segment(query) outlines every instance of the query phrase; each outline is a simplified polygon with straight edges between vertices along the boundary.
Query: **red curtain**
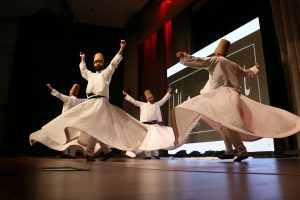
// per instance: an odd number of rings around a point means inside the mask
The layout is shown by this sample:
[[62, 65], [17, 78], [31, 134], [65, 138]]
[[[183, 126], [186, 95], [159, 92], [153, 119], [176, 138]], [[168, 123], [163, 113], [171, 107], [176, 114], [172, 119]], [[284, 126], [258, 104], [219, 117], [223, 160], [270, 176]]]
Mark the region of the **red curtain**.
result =
[[[168, 87], [167, 72], [167, 68], [170, 67], [171, 62], [172, 50], [172, 25], [171, 20], [164, 25], [162, 29], [154, 33], [145, 40], [141, 49], [139, 57], [143, 59], [139, 61], [139, 71], [140, 69], [139, 81], [140, 85], [138, 86], [139, 96], [139, 100], [145, 101], [144, 92], [146, 89], [150, 89], [154, 96], [156, 101], [160, 100], [166, 93]], [[163, 106], [161, 109], [164, 121], [167, 122], [167, 106]]]
[[171, 60], [172, 48], [171, 50], [172, 44], [171, 46], [172, 39], [171, 35], [172, 31], [172, 29], [171, 31], [172, 25], [171, 20], [169, 20], [164, 26], [164, 38], [165, 54], [165, 69], [169, 68], [171, 64]]
[[[155, 97], [155, 101], [159, 100], [166, 94], [168, 86], [167, 75], [167, 68], [170, 67], [172, 52], [172, 47], [171, 42], [172, 42], [171, 20], [164, 25], [162, 29], [154, 33], [144, 41], [142, 51], [139, 53], [142, 53], [141, 57], [142, 59], [141, 64], [139, 64], [140, 72], [140, 83], [139, 88], [140, 100], [145, 101], [143, 94], [144, 90], [150, 89]], [[162, 106], [162, 112], [163, 118], [167, 117], [167, 106]], [[165, 122], [168, 120], [164, 120]]]
[[140, 78], [142, 78], [141, 81], [142, 84], [139, 89], [142, 95], [144, 90], [149, 89], [154, 93], [153, 89], [157, 86], [152, 84], [156, 78], [157, 60], [158, 59], [157, 54], [157, 33], [154, 33], [144, 41], [142, 59], [143, 57], [143, 65], [141, 66], [142, 74]]

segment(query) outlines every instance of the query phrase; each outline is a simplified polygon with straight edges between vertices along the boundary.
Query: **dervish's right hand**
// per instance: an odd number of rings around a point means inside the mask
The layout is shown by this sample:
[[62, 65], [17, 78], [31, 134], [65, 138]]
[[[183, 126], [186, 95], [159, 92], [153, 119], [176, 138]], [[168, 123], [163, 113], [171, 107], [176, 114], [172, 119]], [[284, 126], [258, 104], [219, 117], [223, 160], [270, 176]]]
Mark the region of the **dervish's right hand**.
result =
[[124, 98], [128, 95], [125, 91], [122, 91], [124, 96]]
[[80, 53], [81, 61], [84, 62], [85, 62], [85, 54], [81, 51]]
[[50, 93], [53, 89], [52, 87], [51, 84], [47, 84], [48, 89], [49, 87]]
[[186, 52], [180, 51], [176, 53], [176, 57], [180, 59], [181, 58], [185, 57], [187, 54]]
[[120, 43], [120, 48], [124, 49], [126, 45], [126, 41], [125, 40], [121, 40]]
[[259, 63], [255, 63], [257, 64], [255, 65], [257, 68], [258, 69], [262, 68], [261, 67]]
[[167, 92], [171, 94], [172, 94], [172, 89], [169, 85]]

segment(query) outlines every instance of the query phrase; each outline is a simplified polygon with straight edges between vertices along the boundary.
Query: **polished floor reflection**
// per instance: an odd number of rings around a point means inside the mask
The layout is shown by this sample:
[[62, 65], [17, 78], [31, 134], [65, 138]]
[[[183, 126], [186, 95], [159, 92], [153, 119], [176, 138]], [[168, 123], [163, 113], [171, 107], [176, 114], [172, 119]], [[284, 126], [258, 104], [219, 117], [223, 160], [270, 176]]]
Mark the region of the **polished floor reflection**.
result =
[[158, 160], [146, 160], [121, 157], [114, 157], [105, 162], [97, 161], [89, 164], [83, 159], [62, 159], [54, 157], [1, 157], [0, 162], [0, 199], [7, 200], [23, 199], [34, 200], [103, 200], [170, 200], [178, 199], [187, 200], [220, 200], [270, 200], [285, 199], [289, 200], [300, 199], [300, 158], [252, 158], [240, 163], [218, 160], [209, 160], [175, 159], [165, 158]]

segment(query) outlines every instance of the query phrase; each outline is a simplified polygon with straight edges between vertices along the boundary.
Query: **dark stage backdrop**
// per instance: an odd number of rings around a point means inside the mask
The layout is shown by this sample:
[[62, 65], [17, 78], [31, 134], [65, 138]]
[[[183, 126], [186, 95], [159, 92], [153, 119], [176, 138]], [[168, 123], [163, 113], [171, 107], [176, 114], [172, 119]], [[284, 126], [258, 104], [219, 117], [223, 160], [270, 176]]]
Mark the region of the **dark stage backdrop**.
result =
[[[33, 16], [25, 17], [21, 17], [20, 22], [16, 50], [9, 92], [9, 104], [7, 108], [7, 113], [5, 126], [5, 130], [1, 152], [4, 154], [29, 154], [39, 152], [43, 154], [51, 151], [47, 148], [43, 148], [39, 145], [31, 147], [28, 138], [29, 134], [39, 129], [45, 124], [61, 113], [62, 107], [62, 102], [58, 99], [49, 94], [46, 84], [51, 83], [53, 87], [67, 95], [74, 82], [80, 84], [81, 88], [78, 97], [84, 98], [85, 94], [86, 80], [81, 77], [79, 69], [80, 57], [78, 52], [83, 51], [86, 55], [86, 60], [89, 69], [93, 71], [92, 63], [95, 52], [102, 52], [105, 57], [106, 66], [120, 48], [120, 41], [124, 35], [123, 30], [72, 23], [64, 20], [50, 12], [42, 12]], [[114, 73], [110, 87], [110, 102], [121, 107], [123, 100], [122, 92], [123, 88], [124, 59]], [[39, 146], [43, 149], [39, 151], [33, 150]]]

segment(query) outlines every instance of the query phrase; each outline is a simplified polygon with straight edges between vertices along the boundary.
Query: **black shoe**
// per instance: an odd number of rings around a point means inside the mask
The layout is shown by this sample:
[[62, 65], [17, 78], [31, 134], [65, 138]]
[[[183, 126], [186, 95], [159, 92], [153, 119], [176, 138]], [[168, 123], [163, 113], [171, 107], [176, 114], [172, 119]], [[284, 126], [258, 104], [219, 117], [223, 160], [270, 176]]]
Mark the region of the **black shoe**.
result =
[[75, 159], [75, 156], [70, 155], [69, 154], [68, 159]]
[[145, 157], [142, 159], [149, 160], [152, 158], [150, 157]]
[[233, 159], [234, 157], [234, 155], [230, 154], [223, 154], [216, 157], [220, 158], [218, 159]]
[[156, 159], [160, 159], [160, 157], [158, 156], [152, 156]]
[[104, 154], [104, 156], [98, 160], [102, 161], [105, 161], [112, 157], [113, 153], [112, 150], [111, 152]]
[[89, 162], [94, 162], [95, 160], [96, 159], [91, 156], [86, 156], [86, 161]]
[[243, 153], [243, 154], [238, 156], [238, 157], [233, 160], [235, 162], [241, 162], [243, 160], [248, 158], [249, 156], [249, 154], [247, 153]]

